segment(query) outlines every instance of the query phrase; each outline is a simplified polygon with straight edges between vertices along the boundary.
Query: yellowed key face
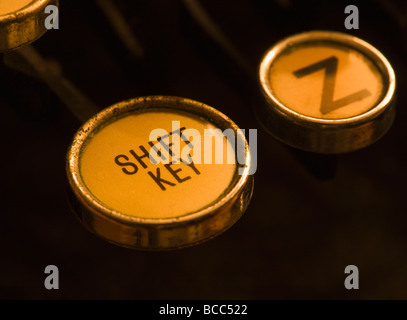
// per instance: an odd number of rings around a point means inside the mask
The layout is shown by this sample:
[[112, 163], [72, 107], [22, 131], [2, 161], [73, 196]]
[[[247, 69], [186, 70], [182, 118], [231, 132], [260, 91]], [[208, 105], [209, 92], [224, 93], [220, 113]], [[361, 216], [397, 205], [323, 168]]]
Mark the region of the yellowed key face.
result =
[[299, 45], [288, 48], [273, 61], [269, 73], [270, 86], [273, 94], [284, 106], [298, 113], [306, 116], [324, 119], [343, 119], [353, 117], [361, 114], [376, 106], [383, 93], [383, 79], [378, 69], [370, 59], [356, 50], [340, 44], [334, 44], [327, 42], [318, 42]]
[[139, 248], [156, 250], [189, 246], [211, 239], [226, 230], [237, 221], [246, 209], [252, 195], [253, 188], [252, 163], [249, 146], [242, 131], [226, 116], [215, 109], [200, 102], [180, 97], [164, 96], [149, 96], [126, 100], [106, 108], [90, 119], [78, 130], [68, 151], [67, 164], [67, 177], [72, 191], [70, 198], [73, 210], [79, 219], [89, 230], [116, 244], [132, 248]]
[[[149, 143], [149, 136], [152, 130], [158, 128], [163, 129], [171, 135], [164, 140], [166, 145], [176, 143], [176, 139], [180, 140], [180, 135], [173, 130], [173, 121], [179, 122], [180, 128], [190, 129], [195, 129], [200, 133], [201, 141], [200, 145], [204, 147], [204, 140], [205, 132], [216, 129], [214, 125], [204, 120], [180, 113], [168, 112], [148, 112], [139, 114], [129, 115], [113, 122], [104, 127], [94, 135], [86, 145], [80, 159], [80, 169], [83, 180], [91, 193], [98, 199], [110, 208], [127, 215], [145, 218], [171, 218], [184, 215], [204, 208], [221, 198], [225, 190], [229, 187], [236, 170], [236, 164], [227, 164], [227, 153], [235, 155], [226, 137], [222, 136], [224, 157], [222, 164], [204, 164], [203, 157], [199, 164], [194, 162], [187, 164], [181, 161], [177, 164], [152, 163], [148, 156], [153, 145], [157, 146], [157, 141]], [[190, 150], [186, 143], [181, 140], [179, 151]], [[181, 154], [171, 146], [172, 155]], [[198, 142], [191, 139], [192, 143], [198, 146]], [[162, 160], [173, 160], [163, 156]]]
[[33, 0], [0, 0], [0, 15], [2, 15], [12, 13], [20, 10], [31, 3], [35, 1]]
[[350, 152], [366, 147], [381, 138], [392, 125], [394, 117], [394, 95], [396, 84], [395, 74], [390, 64], [380, 51], [361, 39], [347, 34], [330, 31], [310, 31], [288, 37], [275, 44], [264, 56], [260, 64], [259, 77], [262, 93], [266, 103], [257, 106], [258, 116], [264, 126], [274, 137], [291, 146], [311, 152], [332, 154]]

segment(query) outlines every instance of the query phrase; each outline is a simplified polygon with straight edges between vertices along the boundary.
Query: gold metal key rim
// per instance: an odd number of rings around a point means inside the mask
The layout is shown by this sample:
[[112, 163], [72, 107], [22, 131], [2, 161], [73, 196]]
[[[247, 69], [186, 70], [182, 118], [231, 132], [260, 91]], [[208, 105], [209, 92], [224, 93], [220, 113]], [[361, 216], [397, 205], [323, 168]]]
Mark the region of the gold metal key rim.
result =
[[[281, 113], [297, 121], [305, 122], [309, 125], [329, 124], [337, 127], [344, 126], [354, 126], [367, 121], [372, 118], [377, 116], [386, 109], [394, 95], [396, 83], [394, 71], [387, 59], [374, 47], [362, 39], [344, 33], [329, 31], [312, 31], [295, 35], [287, 38], [279, 42], [266, 53], [261, 62], [259, 70], [259, 76], [262, 92], [265, 98]], [[384, 80], [385, 88], [380, 101], [377, 105], [362, 114], [342, 119], [325, 119], [308, 116], [297, 112], [289, 108], [283, 104], [277, 99], [270, 86], [269, 75], [270, 67], [276, 58], [282, 53], [292, 47], [307, 43], [320, 42], [328, 42], [348, 46], [360, 52], [369, 58], [379, 69]]]
[[27, 5], [13, 12], [0, 15], [0, 52], [17, 49], [19, 47], [30, 43], [41, 37], [47, 30], [45, 25], [45, 21], [48, 15], [45, 11], [46, 7], [50, 5], [59, 6], [59, 0], [33, 0]]
[[[259, 85], [263, 101], [256, 105], [256, 115], [264, 128], [275, 138], [288, 145], [306, 151], [325, 154], [335, 154], [351, 152], [365, 147], [372, 144], [381, 138], [389, 129], [393, 122], [395, 114], [394, 102], [396, 85], [396, 80], [394, 71], [387, 59], [378, 50], [368, 43], [356, 37], [338, 32], [326, 31], [310, 31], [288, 37], [279, 42], [269, 49], [263, 57], [259, 66]], [[318, 48], [337, 48], [339, 52], [341, 47], [357, 54], [366, 59], [365, 63], [373, 66], [381, 84], [381, 88], [376, 93], [378, 98], [372, 102], [371, 106], [362, 111], [353, 114], [349, 112], [344, 116], [328, 118], [322, 117], [309, 114], [305, 112], [307, 107], [305, 103], [300, 109], [295, 104], [290, 106], [279, 99], [280, 93], [276, 93], [275, 88], [284, 89], [276, 83], [276, 72], [272, 82], [271, 77], [271, 69], [277, 70], [280, 57], [286, 57], [297, 50], [308, 50], [308, 55], [312, 58], [312, 49], [314, 45]], [[304, 66], [292, 73], [305, 70], [306, 75], [325, 69], [325, 78], [321, 80], [324, 89], [327, 82], [328, 66], [326, 61], [334, 59], [336, 63], [329, 76], [332, 80], [336, 75], [338, 58], [332, 55], [316, 62]], [[330, 100], [335, 87], [331, 86], [329, 90]], [[288, 87], [296, 95], [295, 86]], [[302, 97], [292, 101], [301, 101]], [[341, 99], [329, 101], [335, 103]], [[283, 98], [287, 99], [288, 91]], [[326, 90], [321, 93], [326, 95]]]
[[[69, 183], [75, 199], [76, 214], [87, 228], [101, 236], [107, 240], [126, 247], [145, 249], [164, 249], [187, 246], [207, 240], [222, 232], [236, 222], [246, 208], [251, 197], [253, 186], [253, 177], [248, 174], [250, 169], [250, 156], [247, 140], [234, 122], [217, 110], [200, 102], [184, 98], [167, 96], [150, 96], [127, 100], [108, 107], [87, 121], [76, 133], [67, 155], [67, 174]], [[243, 166], [243, 173], [238, 175], [237, 170], [227, 190], [216, 202], [200, 210], [177, 217], [169, 218], [144, 218], [127, 215], [108, 207], [96, 198], [88, 189], [80, 174], [80, 159], [83, 148], [96, 132], [113, 120], [118, 119], [127, 115], [152, 110], [174, 110], [199, 117], [216, 125], [222, 130], [232, 128], [245, 143], [246, 162]], [[191, 232], [195, 234], [191, 238]], [[218, 225], [214, 229], [213, 225]]]

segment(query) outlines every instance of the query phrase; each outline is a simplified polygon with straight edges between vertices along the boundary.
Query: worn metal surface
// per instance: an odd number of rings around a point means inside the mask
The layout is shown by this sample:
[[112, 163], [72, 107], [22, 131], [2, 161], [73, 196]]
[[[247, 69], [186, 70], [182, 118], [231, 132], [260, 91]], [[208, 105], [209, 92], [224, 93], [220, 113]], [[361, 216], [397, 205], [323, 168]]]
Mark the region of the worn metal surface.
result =
[[[253, 192], [253, 176], [249, 175], [251, 168], [248, 144], [238, 127], [229, 118], [218, 111], [202, 103], [190, 99], [168, 96], [150, 96], [136, 98], [121, 102], [103, 110], [93, 117], [78, 130], [68, 151], [67, 158], [67, 177], [74, 196], [72, 200], [76, 202], [73, 208], [80, 220], [89, 230], [113, 243], [134, 249], [159, 250], [180, 248], [198, 244], [218, 235], [236, 223], [248, 206]], [[242, 172], [237, 171], [240, 164], [236, 164], [235, 172], [229, 185], [214, 203], [209, 203], [199, 210], [179, 216], [156, 219], [139, 217], [126, 215], [105, 205], [92, 194], [82, 177], [80, 170], [80, 158], [86, 144], [99, 129], [118, 118], [131, 114], [155, 111], [153, 110], [179, 112], [204, 119], [222, 130], [232, 129], [238, 139], [242, 139], [245, 163], [241, 164]], [[161, 203], [162, 211], [165, 212], [167, 203]], [[201, 185], [202, 192], [209, 186]], [[195, 196], [200, 197], [200, 191], [196, 190]], [[156, 201], [160, 202], [160, 196], [156, 195]]]
[[45, 8], [49, 5], [58, 6], [58, 0], [35, 0], [28, 5], [15, 12], [9, 13], [4, 15], [0, 15], [0, 52], [11, 50], [13, 50], [36, 40], [44, 34], [47, 30], [44, 23], [48, 15], [45, 12]]

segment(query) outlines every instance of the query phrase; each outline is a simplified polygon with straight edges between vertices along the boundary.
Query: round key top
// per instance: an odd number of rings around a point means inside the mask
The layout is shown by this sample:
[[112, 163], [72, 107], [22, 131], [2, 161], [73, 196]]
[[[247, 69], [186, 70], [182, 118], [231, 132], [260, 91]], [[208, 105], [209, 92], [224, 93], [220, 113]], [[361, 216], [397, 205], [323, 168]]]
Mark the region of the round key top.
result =
[[297, 148], [312, 152], [333, 154], [353, 151], [368, 146], [382, 137], [389, 130], [394, 118], [394, 110], [393, 101], [395, 89], [395, 76], [392, 67], [383, 55], [375, 48], [361, 39], [341, 33], [333, 32], [312, 31], [289, 37], [278, 43], [265, 54], [260, 66], [260, 85], [266, 103], [258, 108], [259, 118], [269, 132], [278, 139], [287, 144]]
[[[105, 239], [122, 246], [145, 249], [162, 249], [183, 247], [195, 244], [216, 236], [237, 221], [246, 208], [252, 195], [253, 179], [250, 174], [250, 161], [248, 145], [243, 133], [229, 118], [212, 108], [196, 101], [175, 97], [154, 96], [134, 99], [111, 106], [90, 119], [76, 134], [68, 153], [67, 172], [69, 182], [73, 192], [73, 206], [77, 215], [87, 228]], [[240, 157], [236, 152], [242, 152]], [[241, 150], [235, 146], [242, 146]]]
[[23, 45], [33, 42], [41, 36], [47, 31], [45, 24], [45, 20], [49, 16], [50, 12], [46, 13], [46, 6], [51, 5], [58, 6], [58, 0], [0, 0], [0, 52], [15, 49]]

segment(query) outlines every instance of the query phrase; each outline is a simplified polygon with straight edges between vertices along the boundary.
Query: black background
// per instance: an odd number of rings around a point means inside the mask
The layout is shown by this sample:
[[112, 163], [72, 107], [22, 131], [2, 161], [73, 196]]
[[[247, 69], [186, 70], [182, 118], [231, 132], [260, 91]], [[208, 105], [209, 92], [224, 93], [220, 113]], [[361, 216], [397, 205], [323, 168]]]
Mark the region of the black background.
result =
[[[114, 33], [94, 1], [69, 1], [60, 3], [60, 29], [50, 31], [33, 44], [41, 54], [61, 67], [65, 76], [101, 108], [132, 97], [155, 94], [183, 96], [206, 103], [222, 111], [244, 129], [258, 128], [258, 167], [253, 198], [243, 217], [228, 231], [204, 244], [180, 250], [161, 252], [135, 251], [113, 245], [89, 233], [71, 213], [66, 194], [65, 156], [72, 137], [81, 124], [41, 81], [16, 77], [11, 79], [3, 69], [0, 92], [1, 116], [0, 299], [349, 299], [407, 299], [406, 142], [405, 124], [407, 120], [406, 104], [406, 25], [407, 7], [403, 1], [369, 1], [357, 3], [360, 13], [360, 30], [346, 30], [344, 25], [346, 1], [258, 1], [241, 0], [213, 1], [201, 0], [203, 7], [245, 59], [250, 72], [242, 69], [197, 23], [180, 0], [115, 1], [144, 49], [144, 57], [137, 59], [131, 56]], [[258, 93], [256, 78], [257, 67], [265, 50], [284, 37], [298, 32], [316, 30], [335, 30], [356, 35], [378, 48], [390, 61], [396, 71], [398, 100], [396, 120], [389, 132], [378, 143], [359, 151], [337, 156], [336, 174], [328, 179], [319, 177], [325, 172], [317, 167], [317, 176], [303, 165], [297, 154], [262, 131], [252, 112]], [[60, 290], [46, 290], [44, 268], [51, 264], [58, 266], [60, 273]], [[360, 270], [360, 290], [346, 290], [344, 268], [352, 263]]]

